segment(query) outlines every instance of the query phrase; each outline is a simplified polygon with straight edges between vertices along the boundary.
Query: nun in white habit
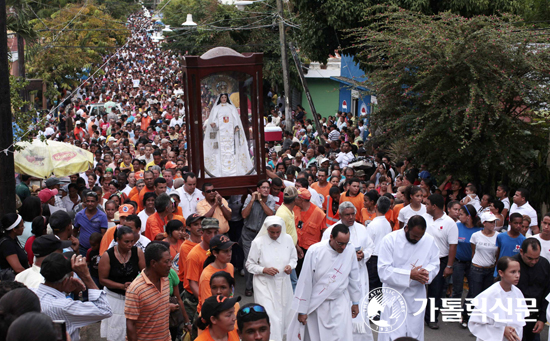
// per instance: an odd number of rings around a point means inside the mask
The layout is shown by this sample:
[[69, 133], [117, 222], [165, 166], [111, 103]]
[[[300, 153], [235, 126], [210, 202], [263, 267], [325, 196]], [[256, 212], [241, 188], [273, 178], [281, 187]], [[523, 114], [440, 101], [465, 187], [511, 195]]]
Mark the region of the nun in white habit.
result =
[[495, 283], [487, 289], [474, 298], [473, 303], [475, 307], [469, 320], [468, 325], [470, 332], [476, 337], [476, 341], [521, 341], [523, 336], [523, 328], [526, 323], [525, 319], [529, 316], [526, 306], [526, 304], [523, 294], [516, 286], [519, 281], [520, 275], [520, 265], [518, 261], [510, 257], [502, 257], [497, 263], [497, 269], [501, 280]]
[[254, 298], [256, 303], [264, 306], [269, 317], [271, 325], [271, 333], [270, 340], [282, 341], [292, 317], [291, 308], [293, 297], [293, 292], [290, 278], [290, 274], [297, 264], [297, 253], [291, 236], [287, 234], [284, 221], [279, 216], [269, 216], [265, 220], [261, 229], [253, 241], [246, 263], [247, 270], [254, 275], [253, 280]]

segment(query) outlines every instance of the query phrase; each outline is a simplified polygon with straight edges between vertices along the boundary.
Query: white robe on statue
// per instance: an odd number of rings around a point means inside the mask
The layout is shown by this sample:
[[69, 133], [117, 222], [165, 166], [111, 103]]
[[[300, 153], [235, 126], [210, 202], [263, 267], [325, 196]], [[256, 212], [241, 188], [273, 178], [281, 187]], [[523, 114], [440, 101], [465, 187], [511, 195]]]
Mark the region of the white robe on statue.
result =
[[[222, 177], [246, 175], [248, 173], [252, 174], [254, 171], [246, 137], [246, 132], [243, 127], [239, 114], [235, 106], [229, 102], [217, 104], [213, 107], [209, 117], [204, 124], [205, 128], [203, 144], [204, 162], [206, 177]], [[214, 123], [215, 127], [210, 126]]]
[[[286, 232], [285, 224], [281, 217], [275, 216], [271, 216], [266, 218], [261, 230], [252, 242], [246, 265], [247, 270], [253, 275], [254, 302], [264, 306], [269, 316], [271, 333], [270, 340], [278, 341], [282, 341], [290, 322], [292, 301], [294, 296], [289, 274], [284, 273], [284, 269], [288, 264], [293, 270], [296, 266], [297, 262], [297, 252], [292, 239]], [[276, 240], [271, 239], [267, 232], [267, 226], [278, 225], [282, 227], [280, 236]], [[278, 269], [279, 273], [274, 276], [264, 274], [263, 269], [273, 267]]]
[[[355, 251], [362, 250], [364, 254], [364, 259], [358, 263], [360, 280], [361, 280], [361, 297], [363, 298], [367, 296], [369, 292], [369, 277], [366, 265], [366, 263], [370, 258], [374, 251], [375, 246], [367, 232], [366, 227], [359, 223], [355, 222], [353, 226], [349, 227], [350, 231], [350, 242], [354, 248]], [[374, 340], [372, 332], [369, 326], [366, 325], [363, 318], [363, 308], [361, 308], [358, 316], [352, 319], [353, 325], [353, 341], [369, 341]], [[329, 240], [332, 229], [335, 225], [343, 223], [340, 221], [326, 229], [323, 234], [322, 240]]]
[[506, 326], [514, 327], [517, 334], [521, 341], [523, 334], [523, 327], [526, 325], [525, 320], [528, 316], [523, 294], [514, 284], [509, 292], [504, 291], [500, 282], [496, 282], [487, 289], [474, 298], [472, 302], [475, 307], [469, 320], [468, 325], [470, 332], [476, 337], [476, 341], [508, 341], [504, 336], [504, 331]]
[[[352, 340], [352, 321], [350, 296], [352, 302], [359, 302], [361, 298], [359, 271], [355, 251], [349, 243], [342, 253], [338, 253], [329, 245], [329, 241], [324, 240], [311, 246], [306, 254], [300, 276], [297, 284], [292, 306], [293, 314], [287, 334], [287, 341], [319, 341]], [[308, 315], [307, 322], [305, 326], [298, 321], [298, 313]]]
[[[384, 288], [388, 287], [396, 290], [402, 295], [406, 303], [407, 311], [404, 323], [398, 328], [388, 333], [379, 333], [378, 341], [389, 341], [406, 336], [414, 338], [420, 341], [424, 341], [424, 312], [413, 316], [422, 309], [422, 300], [426, 300], [426, 285], [410, 278], [411, 269], [415, 266], [420, 266], [429, 272], [429, 284], [438, 273], [440, 265], [439, 250], [432, 236], [426, 233], [415, 245], [406, 240], [405, 230], [401, 229], [390, 233], [382, 239], [378, 257], [378, 273]], [[386, 306], [381, 315], [381, 320], [390, 321], [393, 312], [394, 306]]]

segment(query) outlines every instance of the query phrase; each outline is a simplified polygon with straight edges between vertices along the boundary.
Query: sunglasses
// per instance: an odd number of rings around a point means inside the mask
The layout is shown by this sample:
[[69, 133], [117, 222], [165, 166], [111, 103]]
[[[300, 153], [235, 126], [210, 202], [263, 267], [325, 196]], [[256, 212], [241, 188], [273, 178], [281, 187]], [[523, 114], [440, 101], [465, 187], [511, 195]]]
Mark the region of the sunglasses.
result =
[[256, 305], [247, 307], [241, 309], [242, 313], [242, 317], [243, 316], [250, 314], [253, 310], [254, 311], [258, 313], [266, 313], [266, 312], [263, 306]]
[[215, 192], [215, 190], [213, 189], [211, 190], [205, 190], [204, 192], [209, 194], [210, 193]]

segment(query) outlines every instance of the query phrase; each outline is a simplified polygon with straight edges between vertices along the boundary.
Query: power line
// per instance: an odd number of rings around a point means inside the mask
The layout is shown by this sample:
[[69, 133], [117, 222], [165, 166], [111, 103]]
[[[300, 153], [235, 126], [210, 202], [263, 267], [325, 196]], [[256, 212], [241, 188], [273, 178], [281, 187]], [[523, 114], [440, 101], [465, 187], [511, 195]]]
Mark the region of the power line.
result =
[[[75, 29], [65, 30], [65, 32], [82, 31], [128, 31], [128, 29], [115, 29], [117, 28], [110, 29], [106, 28], [108, 29]], [[58, 30], [50, 29], [44, 29], [40, 30], [36, 30], [39, 32], [56, 31]]]

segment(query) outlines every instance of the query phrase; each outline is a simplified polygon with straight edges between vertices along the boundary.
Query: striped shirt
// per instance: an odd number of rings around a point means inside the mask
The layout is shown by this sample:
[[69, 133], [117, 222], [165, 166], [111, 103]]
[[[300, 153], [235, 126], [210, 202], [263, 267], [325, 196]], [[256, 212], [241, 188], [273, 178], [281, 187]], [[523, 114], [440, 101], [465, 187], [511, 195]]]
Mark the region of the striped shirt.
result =
[[35, 292], [40, 301], [42, 312], [51, 317], [52, 320], [64, 320], [66, 323], [67, 331], [73, 341], [78, 341], [80, 337], [79, 333], [80, 328], [97, 322], [112, 316], [112, 310], [104, 292], [96, 289], [88, 289], [89, 302], [75, 301], [67, 297], [63, 293], [55, 289], [44, 284], [40, 284], [38, 288]]
[[168, 277], [161, 278], [161, 290], [159, 291], [146, 275], [144, 270], [130, 285], [126, 290], [125, 311], [125, 315], [126, 319], [135, 321], [135, 327], [137, 336], [140, 341], [152, 340], [171, 341], [169, 329], [169, 298], [170, 290]]

